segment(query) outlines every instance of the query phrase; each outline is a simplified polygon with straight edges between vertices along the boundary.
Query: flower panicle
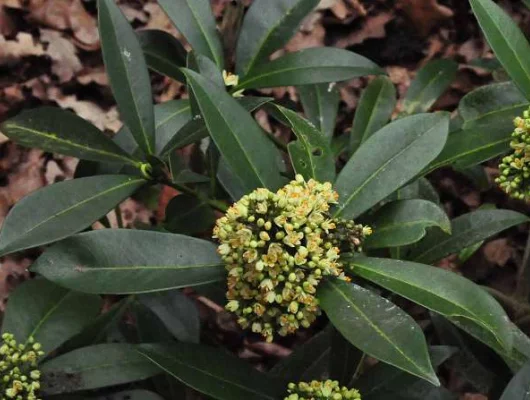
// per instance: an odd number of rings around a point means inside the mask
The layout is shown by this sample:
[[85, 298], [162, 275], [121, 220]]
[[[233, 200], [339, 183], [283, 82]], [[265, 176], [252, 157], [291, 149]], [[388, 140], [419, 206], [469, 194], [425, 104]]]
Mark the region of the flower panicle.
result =
[[288, 388], [288, 396], [283, 399], [286, 400], [361, 400], [361, 397], [359, 393], [356, 389], [349, 389], [344, 386], [340, 386], [339, 382], [331, 380], [321, 381], [314, 380], [310, 382], [289, 383]]
[[512, 134], [512, 139], [510, 145], [512, 151], [510, 155], [504, 157], [499, 165], [500, 176], [495, 181], [502, 190], [511, 197], [519, 200], [530, 201], [530, 108], [523, 113], [523, 117], [518, 117], [514, 119], [515, 128]]
[[40, 388], [40, 378], [41, 374], [38, 368], [38, 361], [44, 354], [39, 343], [36, 343], [33, 338], [29, 338], [25, 344], [18, 344], [12, 333], [2, 333], [2, 344], [0, 348], [0, 400], [40, 400], [36, 394]]
[[350, 221], [334, 219], [329, 215], [330, 206], [338, 201], [338, 195], [329, 183], [320, 183], [312, 179], [306, 182], [299, 174], [295, 179], [275, 193], [263, 188], [257, 189], [239, 200], [218, 220], [214, 229], [214, 236], [220, 243], [218, 251], [226, 265], [228, 273], [227, 310], [236, 314], [240, 325], [262, 335], [268, 341], [272, 341], [276, 333], [283, 337], [301, 328], [308, 328], [321, 313], [315, 293], [320, 281], [327, 276], [345, 278], [339, 256], [343, 251], [361, 251], [363, 238], [371, 232], [369, 228]]

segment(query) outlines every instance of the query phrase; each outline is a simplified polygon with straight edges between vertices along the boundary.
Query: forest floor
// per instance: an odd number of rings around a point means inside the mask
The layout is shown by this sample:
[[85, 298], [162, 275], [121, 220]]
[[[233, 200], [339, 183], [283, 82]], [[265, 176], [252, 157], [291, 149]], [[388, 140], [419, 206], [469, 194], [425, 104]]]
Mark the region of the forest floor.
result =
[[[102, 62], [98, 35], [95, 0], [0, 0], [0, 122], [27, 108], [43, 105], [52, 105], [70, 109], [109, 133], [116, 132], [121, 125]], [[434, 106], [434, 110], [454, 111], [460, 99], [468, 92], [495, 79], [491, 71], [474, 66], [474, 60], [493, 57], [465, 0], [322, 0], [319, 9], [305, 21], [300, 32], [292, 39], [283, 51], [291, 51], [323, 45], [346, 48], [366, 56], [386, 69], [399, 94], [403, 95], [418, 69], [432, 59], [447, 58], [459, 62], [457, 78]], [[10, 207], [27, 194], [45, 185], [72, 177], [78, 160], [32, 149], [24, 149], [11, 142], [0, 133], [0, 226]], [[506, 231], [489, 241], [462, 266], [453, 258], [445, 259], [441, 266], [463, 274], [480, 284], [489, 286], [506, 293], [513, 293], [518, 266], [522, 263], [527, 227], [519, 227]], [[530, 208], [523, 203], [510, 200], [491, 184], [497, 171], [496, 162], [485, 164], [473, 179], [451, 169], [443, 169], [428, 177], [438, 190], [444, 207], [450, 216], [454, 217], [488, 204], [529, 214]], [[121, 0], [120, 4], [127, 17], [136, 28], [162, 29], [178, 35], [155, 1]], [[0, 310], [10, 291], [19, 283], [28, 278], [27, 267], [38, 253], [34, 250], [1, 260], [0, 277]], [[336, 134], [344, 133], [350, 128], [358, 99], [369, 78], [353, 80], [340, 86], [341, 101]], [[167, 192], [159, 204], [147, 206], [131, 199], [122, 205], [126, 223], [153, 222], [162, 216], [165, 204], [174, 193]], [[182, 97], [185, 91], [182, 84], [163, 77], [152, 75], [156, 103]], [[521, 1], [500, 1], [523, 29], [530, 33], [530, 12]], [[241, 355], [251, 358], [271, 354], [281, 356], [289, 352], [283, 346], [262, 348], [261, 344], [252, 344]], [[487, 399], [456, 376], [448, 385], [464, 399]], [[298, 101], [294, 88], [281, 88], [263, 92], [279, 99]], [[224, 10], [232, 5], [230, 0], [212, 0], [213, 9], [220, 22]], [[222, 27], [228, 44], [233, 36], [229, 27]], [[257, 115], [266, 124], [266, 115]]]

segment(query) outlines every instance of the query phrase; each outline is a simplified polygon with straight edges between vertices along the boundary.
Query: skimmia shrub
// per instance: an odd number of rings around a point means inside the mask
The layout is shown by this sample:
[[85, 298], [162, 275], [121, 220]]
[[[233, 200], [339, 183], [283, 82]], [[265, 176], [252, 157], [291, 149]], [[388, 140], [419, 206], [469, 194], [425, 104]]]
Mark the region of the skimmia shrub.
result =
[[[488, 238], [529, 218], [512, 210], [482, 209], [449, 220], [425, 175], [441, 167], [452, 167], [472, 177], [479, 163], [509, 150], [512, 114], [528, 107], [516, 88], [508, 82], [482, 88], [463, 99], [456, 119], [443, 112], [427, 113], [454, 78], [458, 65], [448, 60], [433, 61], [420, 70], [397, 110], [396, 90], [381, 68], [358, 54], [335, 48], [313, 48], [269, 58], [293, 36], [302, 20], [317, 6], [318, 0], [255, 0], [245, 14], [242, 7], [231, 8], [224, 20], [233, 22], [231, 35], [219, 36], [208, 0], [158, 0], [189, 45], [189, 52], [174, 36], [152, 29], [135, 33], [113, 0], [98, 0], [99, 28], [106, 69], [124, 126], [112, 139], [84, 120], [67, 111], [49, 107], [28, 110], [1, 124], [2, 132], [19, 144], [81, 158], [74, 179], [54, 184], [24, 197], [8, 214], [0, 232], [0, 256], [42, 246], [43, 252], [30, 269], [37, 277], [19, 286], [11, 296], [2, 325], [6, 340], [41, 344], [32, 383], [15, 384], [18, 398], [31, 398], [27, 388], [37, 382], [40, 399], [81, 391], [86, 398], [174, 399], [189, 396], [188, 386], [212, 399], [303, 399], [448, 398], [435, 369], [462, 347], [460, 357], [469, 357], [464, 340], [498, 355], [504, 375], [517, 371], [530, 358], [530, 341], [487, 291], [460, 275], [432, 266], [446, 256], [457, 253], [462, 263]], [[251, 340], [283, 341], [304, 331], [309, 340], [264, 373], [219, 347], [214, 335], [202, 334], [197, 306], [180, 288], [189, 288], [222, 304]], [[180, 192], [167, 206], [166, 219], [157, 226], [122, 230], [119, 204], [132, 195], [145, 200], [166, 185]], [[362, 93], [349, 133], [335, 133], [340, 81], [376, 74]], [[190, 98], [153, 105], [148, 68], [185, 83]], [[260, 94], [255, 89], [296, 85], [305, 116]], [[251, 113], [260, 108], [293, 132], [287, 144], [257, 124]], [[442, 345], [429, 345], [418, 322], [399, 306], [410, 302], [423, 306], [423, 326], [434, 327]], [[192, 168], [176, 151], [194, 143], [199, 161]], [[106, 215], [114, 209], [120, 229], [111, 229]], [[507, 102], [514, 106], [507, 112], [496, 111]], [[225, 39], [234, 36], [238, 32], [235, 46]], [[105, 229], [90, 228], [99, 220]], [[365, 362], [368, 357], [379, 360], [377, 364]]]

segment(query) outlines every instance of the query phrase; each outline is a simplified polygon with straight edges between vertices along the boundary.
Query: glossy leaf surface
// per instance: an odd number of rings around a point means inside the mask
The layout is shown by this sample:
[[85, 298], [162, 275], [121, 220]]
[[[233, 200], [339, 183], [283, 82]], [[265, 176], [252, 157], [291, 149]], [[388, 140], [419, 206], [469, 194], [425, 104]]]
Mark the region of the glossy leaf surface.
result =
[[315, 84], [342, 81], [365, 75], [381, 75], [385, 71], [363, 56], [343, 49], [324, 48], [311, 48], [288, 54], [267, 63], [263, 63], [252, 71], [241, 80], [236, 90], [252, 88], [277, 87], [282, 86]]
[[146, 182], [142, 179], [138, 179], [123, 175], [102, 175], [61, 182], [40, 189], [25, 197], [17, 203], [5, 219], [0, 232], [0, 255], [22, 250], [54, 242], [81, 231], [106, 214], [118, 204], [130, 196]]
[[404, 200], [392, 202], [387, 204], [377, 211], [369, 220], [369, 224], [373, 229], [373, 233], [367, 237], [364, 247], [369, 248], [378, 248], [402, 246], [414, 243], [422, 239], [426, 233], [426, 228], [431, 227], [437, 227], [447, 233], [451, 233], [451, 223], [446, 213], [437, 205], [429, 201], [418, 199]]
[[151, 84], [144, 55], [137, 37], [131, 26], [117, 5], [114, 0], [98, 0], [98, 6], [99, 28], [103, 58], [113, 93], [117, 103], [121, 118], [130, 130], [136, 141], [144, 153], [149, 154], [154, 153], [155, 139], [155, 128]]
[[318, 298], [324, 311], [337, 330], [356, 347], [371, 356], [397, 367], [437, 385], [439, 382], [432, 367], [427, 350], [427, 345], [421, 329], [411, 317], [388, 300], [377, 295], [366, 289], [354, 284], [335, 279], [326, 281], [319, 287]]
[[413, 178], [440, 153], [445, 143], [448, 134], [449, 122], [448, 116], [444, 114], [420, 114], [400, 119], [387, 125], [369, 138], [349, 160], [337, 178], [335, 188], [339, 194], [339, 204], [334, 213], [335, 217], [354, 218], [382, 200]]
[[30, 337], [41, 344], [44, 352], [48, 354], [79, 332], [96, 318], [100, 310], [101, 300], [99, 296], [79, 293], [67, 290], [43, 279], [34, 279], [21, 284], [10, 296], [9, 303], [3, 320], [2, 333], [6, 332], [14, 334], [16, 341], [25, 345]]
[[186, 236], [149, 231], [114, 229], [84, 233], [67, 239], [49, 248], [32, 266], [32, 270], [40, 274], [62, 286], [89, 293], [126, 294], [153, 292], [209, 283], [224, 279], [224, 270], [214, 244], [210, 242]]

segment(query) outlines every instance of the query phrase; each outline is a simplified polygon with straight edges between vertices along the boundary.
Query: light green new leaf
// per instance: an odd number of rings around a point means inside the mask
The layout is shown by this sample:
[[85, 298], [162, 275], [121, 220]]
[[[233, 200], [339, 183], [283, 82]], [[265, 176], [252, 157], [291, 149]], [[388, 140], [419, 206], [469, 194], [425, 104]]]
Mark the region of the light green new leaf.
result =
[[185, 78], [180, 69], [186, 65], [187, 52], [183, 46], [173, 35], [161, 30], [143, 30], [138, 32], [138, 37], [143, 50], [147, 65], [150, 69], [160, 74], [164, 75], [181, 82], [185, 82]]
[[489, 294], [474, 283], [454, 273], [438, 268], [412, 262], [390, 259], [372, 258], [361, 256], [347, 256], [343, 258], [350, 271], [360, 276], [427, 308], [447, 317], [456, 318], [470, 322], [489, 332], [507, 352], [512, 348], [513, 340], [509, 319], [503, 309]]
[[302, 175], [307, 179], [312, 178], [321, 182], [333, 181], [335, 178], [335, 162], [333, 154], [325, 138], [316, 128], [312, 123], [300, 116], [295, 112], [286, 108], [277, 105], [275, 106], [286, 120], [298, 139], [288, 144], [288, 150], [295, 172]]
[[0, 255], [14, 252], [51, 243], [83, 230], [113, 209], [118, 204], [130, 196], [145, 183], [145, 180], [123, 175], [103, 175], [60, 182], [35, 191], [18, 202], [10, 212], [3, 223], [0, 233]]
[[522, 32], [508, 14], [499, 6], [491, 0], [470, 0], [471, 7], [491, 47], [504, 68], [508, 74], [527, 98], [530, 98], [530, 61], [526, 56], [530, 51], [530, 45]]
[[311, 48], [288, 54], [267, 63], [260, 64], [242, 79], [239, 84], [234, 90], [253, 88], [274, 87], [296, 85], [302, 85], [342, 81], [365, 75], [377, 75], [386, 73], [380, 67], [361, 55], [342, 49], [327, 47]]
[[524, 215], [510, 210], [478, 210], [458, 217], [452, 221], [452, 234], [449, 235], [441, 231], [432, 231], [420, 242], [413, 248], [409, 256], [411, 260], [427, 264], [433, 263], [452, 253], [456, 253], [465, 248], [490, 237], [500, 232], [513, 226], [528, 222], [529, 218]]
[[466, 130], [476, 128], [487, 132], [492, 131], [500, 131], [505, 132], [508, 137], [514, 127], [513, 119], [521, 114], [529, 105], [528, 101], [523, 95], [513, 82], [503, 82], [483, 86], [474, 90], [463, 97], [458, 106], [458, 112], [463, 120], [463, 124], [462, 128]]
[[17, 143], [25, 147], [38, 148], [48, 151], [87, 160], [137, 165], [138, 161], [129, 155], [96, 127], [73, 113], [56, 107], [43, 107], [26, 111], [3, 123], [0, 128], [4, 134]]
[[224, 65], [223, 48], [218, 33], [214, 17], [211, 8], [209, 0], [158, 0], [158, 2], [175, 26], [190, 44], [194, 51], [207, 57], [214, 61], [221, 70]]
[[170, 141], [192, 118], [190, 105], [188, 100], [172, 100], [156, 105], [155, 108], [156, 147], [156, 153], [160, 154], [165, 147]]
[[301, 102], [306, 116], [329, 141], [332, 139], [339, 107], [340, 95], [336, 84], [325, 84], [306, 85], [297, 87]]
[[275, 162], [279, 157], [279, 152], [266, 137], [257, 123], [239, 102], [227, 93], [224, 88], [219, 87], [211, 81], [186, 68], [184, 72], [193, 91], [201, 112], [202, 117], [210, 135], [221, 153], [233, 171], [246, 185], [247, 193], [260, 186], [274, 190], [283, 185], [283, 180]]
[[242, 77], [262, 62], [266, 62], [268, 57], [275, 51], [283, 47], [296, 32], [303, 19], [318, 5], [319, 0], [256, 0], [251, 5], [245, 16], [239, 35], [236, 52], [236, 72]]
[[143, 293], [174, 289], [219, 281], [224, 278], [224, 268], [213, 243], [186, 236], [148, 231], [115, 229], [96, 231], [80, 234], [67, 239], [51, 247], [40, 256], [30, 269], [35, 272], [62, 286], [87, 293], [121, 294]]
[[389, 203], [384, 206], [368, 219], [368, 224], [373, 228], [373, 232], [365, 241], [364, 247], [369, 248], [376, 248], [395, 247], [402, 246], [414, 243], [422, 239], [426, 233], [426, 228], [435, 226], [447, 233], [451, 233], [451, 223], [447, 215], [437, 204], [421, 199], [412, 199], [410, 200], [400, 200]]
[[409, 315], [389, 301], [360, 286], [337, 279], [331, 279], [320, 285], [317, 296], [324, 311], [337, 330], [357, 348], [369, 355], [437, 385], [439, 381], [433, 369], [429, 358], [426, 341], [421, 329]]
[[8, 332], [13, 334], [18, 343], [25, 344], [31, 336], [41, 344], [44, 352], [48, 354], [72, 337], [77, 334], [97, 317], [102, 303], [99, 296], [79, 293], [67, 290], [43, 279], [33, 279], [22, 284], [11, 294], [2, 325], [2, 333]]
[[143, 152], [147, 154], [153, 154], [155, 145], [155, 128], [151, 84], [143, 52], [137, 37], [129, 22], [120, 10], [114, 0], [98, 0], [99, 27], [103, 57], [104, 62], [114, 96], [122, 119], [130, 130]]
[[159, 374], [160, 370], [139, 353], [134, 345], [123, 343], [109, 343], [80, 348], [71, 352], [64, 354], [40, 365], [42, 392], [47, 396], [119, 385], [146, 379]]
[[445, 91], [453, 81], [456, 75], [458, 68], [458, 64], [452, 60], [443, 59], [431, 61], [419, 70], [411, 85], [407, 91], [403, 104], [403, 111], [408, 114], [412, 114], [420, 112], [427, 112], [437, 100]]
[[362, 94], [357, 107], [350, 136], [350, 154], [353, 154], [359, 147], [364, 142], [372, 135], [384, 126], [390, 119], [397, 103], [397, 94], [394, 85], [390, 79], [384, 75], [373, 80], [366, 88]]
[[334, 212], [335, 217], [354, 218], [382, 200], [413, 178], [441, 152], [447, 138], [449, 127], [449, 116], [443, 113], [436, 114], [420, 114], [403, 118], [388, 124], [369, 138], [352, 156], [339, 175], [335, 184], [335, 188], [339, 194], [339, 203]]
[[496, 130], [487, 130], [480, 128], [472, 128], [451, 133], [448, 138], [445, 147], [435, 160], [424, 170], [423, 174], [429, 173], [441, 167], [450, 165], [456, 168], [464, 168], [473, 166], [502, 154], [508, 151], [511, 138], [510, 131]]
[[256, 370], [242, 360], [214, 348], [205, 346], [186, 343], [178, 343], [171, 345], [140, 345], [137, 351], [162, 370], [188, 386], [208, 396], [218, 400], [278, 400], [286, 393], [286, 382], [260, 372]]

